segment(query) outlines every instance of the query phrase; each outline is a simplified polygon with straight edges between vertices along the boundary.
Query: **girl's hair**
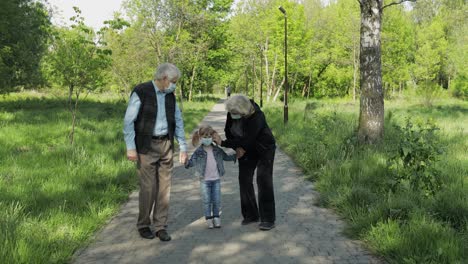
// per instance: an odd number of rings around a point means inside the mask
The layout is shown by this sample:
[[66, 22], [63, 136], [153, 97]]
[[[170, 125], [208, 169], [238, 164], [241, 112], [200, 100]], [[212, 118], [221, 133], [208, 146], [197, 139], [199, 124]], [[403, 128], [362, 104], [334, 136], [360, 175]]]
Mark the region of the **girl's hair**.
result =
[[211, 137], [217, 133], [211, 126], [207, 125], [202, 125], [192, 136], [192, 144], [194, 147], [198, 146], [199, 142], [201, 137], [205, 136], [209, 136]]

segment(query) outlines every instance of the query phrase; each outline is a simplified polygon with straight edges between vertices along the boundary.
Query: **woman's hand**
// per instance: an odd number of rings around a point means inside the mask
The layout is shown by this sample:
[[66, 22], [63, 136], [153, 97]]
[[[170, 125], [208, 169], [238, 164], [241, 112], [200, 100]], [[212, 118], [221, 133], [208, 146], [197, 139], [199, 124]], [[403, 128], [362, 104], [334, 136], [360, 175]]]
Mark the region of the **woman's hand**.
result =
[[237, 159], [239, 159], [244, 156], [244, 154], [247, 152], [241, 147], [240, 147], [236, 149], [236, 155]]
[[221, 145], [222, 140], [218, 133], [214, 133], [212, 136], [213, 141], [218, 145]]

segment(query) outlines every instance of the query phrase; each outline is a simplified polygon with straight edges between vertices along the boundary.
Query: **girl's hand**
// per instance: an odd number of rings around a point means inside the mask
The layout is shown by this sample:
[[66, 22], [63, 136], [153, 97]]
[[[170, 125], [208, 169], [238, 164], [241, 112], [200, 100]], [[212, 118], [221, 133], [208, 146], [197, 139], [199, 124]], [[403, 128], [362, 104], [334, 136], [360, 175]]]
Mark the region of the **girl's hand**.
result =
[[239, 159], [247, 152], [241, 147], [240, 147], [236, 149], [236, 155], [237, 159]]
[[218, 133], [214, 133], [212, 136], [213, 141], [218, 145], [221, 145], [222, 140], [220, 136], [219, 137]]

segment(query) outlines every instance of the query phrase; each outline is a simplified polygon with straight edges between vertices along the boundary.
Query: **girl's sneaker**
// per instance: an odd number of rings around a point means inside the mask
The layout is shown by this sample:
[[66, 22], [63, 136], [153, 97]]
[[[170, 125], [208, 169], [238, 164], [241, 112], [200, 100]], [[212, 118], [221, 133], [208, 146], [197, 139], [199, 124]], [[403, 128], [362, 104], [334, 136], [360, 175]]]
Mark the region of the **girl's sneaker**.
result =
[[221, 221], [219, 217], [214, 217], [213, 221], [215, 229], [216, 228], [220, 228], [221, 226]]
[[206, 222], [209, 229], [211, 229], [215, 226], [213, 224], [213, 219], [206, 219]]

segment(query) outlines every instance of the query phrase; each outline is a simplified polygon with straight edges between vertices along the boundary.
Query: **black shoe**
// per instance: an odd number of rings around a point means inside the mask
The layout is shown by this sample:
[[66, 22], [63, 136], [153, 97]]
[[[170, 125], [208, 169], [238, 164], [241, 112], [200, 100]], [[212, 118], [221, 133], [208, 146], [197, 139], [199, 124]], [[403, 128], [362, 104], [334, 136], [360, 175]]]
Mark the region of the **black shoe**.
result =
[[259, 229], [265, 231], [271, 230], [271, 229], [275, 227], [275, 223], [273, 222], [261, 222], [259, 225]]
[[155, 238], [155, 235], [154, 235], [149, 227], [146, 227], [142, 228], [138, 230], [141, 237], [147, 239], [151, 239]]
[[258, 222], [258, 219], [243, 219], [241, 223], [241, 225], [247, 225], [249, 224]]
[[163, 230], [160, 230], [156, 232], [156, 236], [159, 237], [160, 240], [166, 242], [171, 240], [171, 236], [168, 234], [166, 230], [162, 229]]

